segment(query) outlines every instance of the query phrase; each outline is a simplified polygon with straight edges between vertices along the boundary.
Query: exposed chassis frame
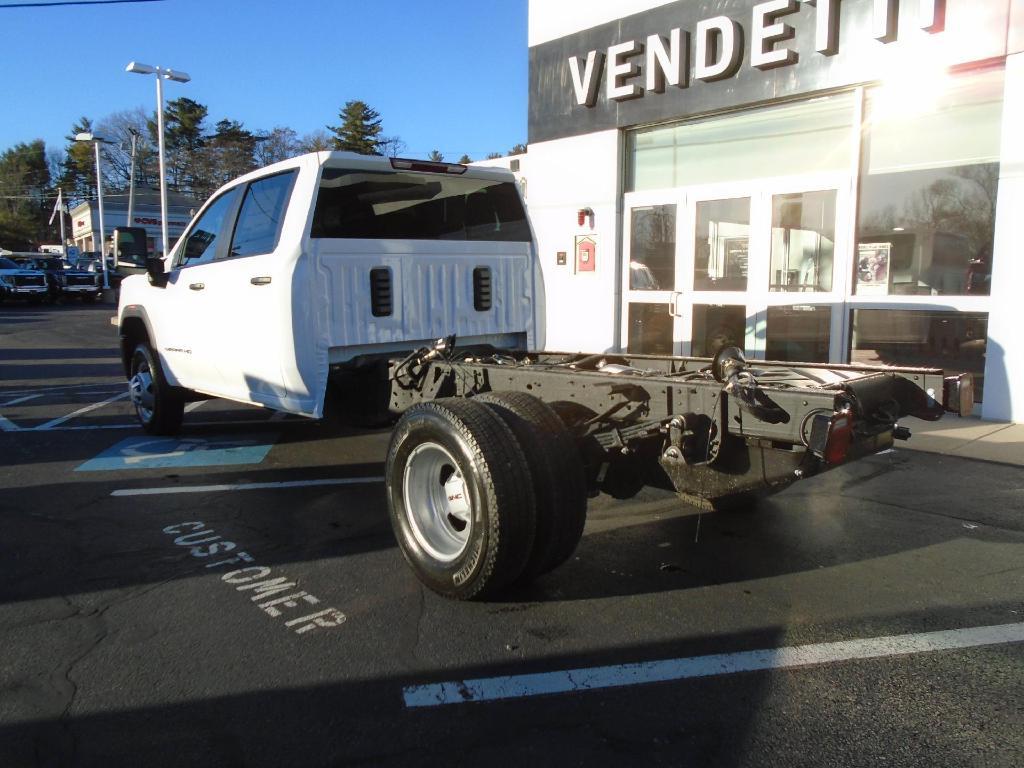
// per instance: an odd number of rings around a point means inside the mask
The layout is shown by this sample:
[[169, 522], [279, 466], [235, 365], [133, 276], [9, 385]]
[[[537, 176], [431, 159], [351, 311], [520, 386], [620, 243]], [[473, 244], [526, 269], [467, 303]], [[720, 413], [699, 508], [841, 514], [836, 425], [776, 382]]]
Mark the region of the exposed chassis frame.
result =
[[713, 507], [755, 494], [771, 493], [842, 462], [828, 462], [815, 431], [844, 411], [853, 417], [853, 434], [843, 462], [886, 449], [911, 433], [896, 422], [906, 415], [934, 421], [946, 410], [963, 411], [962, 400], [971, 393], [970, 374], [945, 380], [942, 370], [928, 369], [758, 361], [748, 364], [736, 349], [711, 359], [633, 355], [517, 352], [487, 348], [457, 348], [452, 337], [404, 358], [388, 360], [388, 410], [397, 415], [415, 403], [448, 397], [469, 397], [488, 391], [522, 391], [545, 401], [557, 411], [578, 441], [592, 491], [603, 490], [619, 497], [629, 497], [648, 484], [673, 489], [689, 502]]

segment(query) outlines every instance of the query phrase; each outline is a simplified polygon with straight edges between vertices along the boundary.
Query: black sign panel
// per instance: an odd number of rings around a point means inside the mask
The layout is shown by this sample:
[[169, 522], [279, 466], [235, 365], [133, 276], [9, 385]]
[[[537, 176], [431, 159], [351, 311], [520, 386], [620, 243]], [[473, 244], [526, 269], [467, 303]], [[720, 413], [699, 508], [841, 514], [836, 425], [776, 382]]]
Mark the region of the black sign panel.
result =
[[[952, 23], [971, 14], [976, 21], [979, 13], [993, 20], [986, 32], [992, 39], [981, 46], [988, 57], [1005, 53], [1007, 0], [936, 0], [931, 4], [915, 0], [818, 0], [814, 6], [807, 2], [773, 3], [751, 0], [681, 0], [530, 48], [529, 139], [531, 143], [598, 131], [674, 120], [859, 84], [879, 76], [876, 59], [882, 48], [919, 35], [941, 34], [947, 51], [962, 48], [965, 55], [980, 59], [979, 45], [965, 45]], [[726, 16], [736, 33], [737, 65], [720, 78], [706, 81], [694, 75], [701, 39], [699, 23]], [[661, 92], [646, 90], [648, 69], [653, 67], [645, 49], [650, 35], [658, 35], [668, 43], [674, 29], [679, 29], [686, 58], [682, 88], [667, 84]], [[633, 75], [619, 75], [618, 85], [636, 85], [639, 93], [631, 98], [608, 99], [609, 74], [613, 65], [632, 65]], [[751, 63], [754, 51], [792, 51], [788, 61], [760, 68]], [[586, 99], [586, 63], [594, 51], [591, 77], [597, 79], [592, 107], [579, 102]], [[757, 31], [773, 24], [786, 24], [784, 34], [758, 45]], [[818, 21], [831, 8], [833, 37], [830, 47]], [[707, 35], [709, 61], [724, 44], [719, 33]], [[637, 53], [614, 55], [611, 47], [635, 40]], [[777, 11], [763, 19], [765, 8]], [[576, 58], [576, 72], [569, 61]]]

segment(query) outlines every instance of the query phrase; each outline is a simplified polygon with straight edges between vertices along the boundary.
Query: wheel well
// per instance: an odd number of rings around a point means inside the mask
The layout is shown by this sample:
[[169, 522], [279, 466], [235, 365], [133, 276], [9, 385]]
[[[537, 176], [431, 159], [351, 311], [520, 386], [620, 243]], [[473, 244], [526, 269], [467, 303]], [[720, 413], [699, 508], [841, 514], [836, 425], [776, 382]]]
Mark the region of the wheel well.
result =
[[138, 344], [150, 341], [146, 327], [141, 318], [131, 317], [125, 319], [122, 325], [120, 334], [121, 338], [121, 356], [126, 378], [131, 375], [131, 361], [133, 353]]

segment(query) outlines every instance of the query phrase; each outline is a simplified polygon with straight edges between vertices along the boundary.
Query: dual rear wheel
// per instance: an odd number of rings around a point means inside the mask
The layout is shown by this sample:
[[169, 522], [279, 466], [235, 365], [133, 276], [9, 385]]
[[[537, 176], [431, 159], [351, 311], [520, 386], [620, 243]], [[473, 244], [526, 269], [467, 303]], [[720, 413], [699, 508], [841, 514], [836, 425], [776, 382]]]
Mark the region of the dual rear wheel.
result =
[[573, 438], [553, 410], [537, 398], [521, 392], [486, 393], [471, 400], [452, 398], [418, 404], [406, 411], [394, 429], [386, 462], [389, 514], [402, 553], [421, 582], [442, 595], [458, 599], [484, 598], [513, 584], [527, 582], [559, 566], [571, 556], [582, 534], [588, 494], [583, 467]]

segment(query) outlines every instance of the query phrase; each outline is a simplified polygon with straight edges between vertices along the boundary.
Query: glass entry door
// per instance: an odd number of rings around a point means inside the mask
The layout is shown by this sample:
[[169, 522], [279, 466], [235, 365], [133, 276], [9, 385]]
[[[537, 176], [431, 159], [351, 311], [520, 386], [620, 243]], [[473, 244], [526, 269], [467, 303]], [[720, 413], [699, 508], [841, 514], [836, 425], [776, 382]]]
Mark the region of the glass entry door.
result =
[[751, 358], [838, 362], [844, 357], [844, 300], [851, 248], [848, 216], [849, 184], [834, 176], [827, 178], [784, 180], [626, 195], [623, 291], [623, 345], [629, 353], [710, 357], [723, 346], [738, 346]]

